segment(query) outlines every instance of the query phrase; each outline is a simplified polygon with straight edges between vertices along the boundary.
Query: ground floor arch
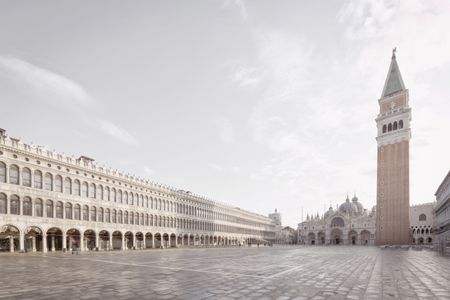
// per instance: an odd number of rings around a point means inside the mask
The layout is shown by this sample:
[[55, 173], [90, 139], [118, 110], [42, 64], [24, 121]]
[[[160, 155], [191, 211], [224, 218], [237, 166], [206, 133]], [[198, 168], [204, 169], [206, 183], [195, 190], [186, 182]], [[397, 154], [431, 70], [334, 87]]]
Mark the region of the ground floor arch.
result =
[[330, 244], [339, 245], [343, 243], [343, 235], [342, 230], [338, 229], [339, 228], [334, 228], [331, 232], [330, 240]]

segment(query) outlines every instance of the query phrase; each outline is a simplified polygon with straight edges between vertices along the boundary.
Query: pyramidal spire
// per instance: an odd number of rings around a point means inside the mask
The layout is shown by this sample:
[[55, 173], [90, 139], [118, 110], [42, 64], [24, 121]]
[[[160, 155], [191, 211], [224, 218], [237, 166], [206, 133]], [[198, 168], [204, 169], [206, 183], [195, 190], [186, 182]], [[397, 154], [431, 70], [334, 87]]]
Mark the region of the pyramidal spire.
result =
[[382, 94], [382, 98], [389, 96], [400, 91], [406, 90], [405, 89], [405, 88], [399, 68], [396, 59], [396, 49], [395, 47], [392, 51], [392, 55], [391, 62], [385, 83]]

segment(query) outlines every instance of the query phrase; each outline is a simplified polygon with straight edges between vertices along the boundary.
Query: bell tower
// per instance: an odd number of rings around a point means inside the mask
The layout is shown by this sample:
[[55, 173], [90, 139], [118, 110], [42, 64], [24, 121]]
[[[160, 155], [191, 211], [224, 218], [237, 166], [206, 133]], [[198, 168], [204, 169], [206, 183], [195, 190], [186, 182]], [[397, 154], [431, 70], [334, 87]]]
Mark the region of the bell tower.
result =
[[392, 53], [391, 62], [381, 97], [378, 101], [380, 109], [376, 120], [378, 132], [376, 140], [378, 145], [377, 158], [377, 197], [376, 220], [376, 245], [397, 245], [410, 243], [409, 196], [409, 142], [411, 138], [411, 130], [410, 126], [411, 116], [411, 109], [409, 105], [409, 93], [403, 82], [396, 59], [396, 48]]

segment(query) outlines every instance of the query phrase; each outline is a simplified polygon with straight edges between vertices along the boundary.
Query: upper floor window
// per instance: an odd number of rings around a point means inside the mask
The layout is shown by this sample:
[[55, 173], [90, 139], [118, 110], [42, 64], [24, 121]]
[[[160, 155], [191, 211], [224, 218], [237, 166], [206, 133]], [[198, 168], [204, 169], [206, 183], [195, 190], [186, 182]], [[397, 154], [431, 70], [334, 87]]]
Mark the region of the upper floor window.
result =
[[46, 203], [46, 216], [49, 218], [53, 218], [53, 202], [51, 200], [47, 200]]
[[399, 129], [402, 129], [403, 127], [403, 120], [400, 120], [398, 124], [399, 124]]
[[52, 175], [50, 173], [46, 173], [45, 176], [45, 189], [50, 191], [52, 190], [53, 180]]
[[34, 173], [34, 187], [40, 189], [42, 189], [42, 172], [38, 170], [37, 169]]
[[36, 199], [34, 205], [35, 216], [42, 217], [43, 215], [43, 201], [40, 199]]
[[10, 184], [14, 184], [18, 185], [19, 183], [19, 170], [18, 166], [14, 165], [12, 165], [10, 166], [9, 175], [9, 182]]
[[58, 174], [55, 178], [55, 191], [62, 193], [63, 191], [62, 181], [62, 177], [59, 175]]
[[420, 214], [419, 217], [419, 221], [426, 221], [426, 219], [427, 219], [425, 214]]
[[22, 185], [24, 186], [31, 187], [31, 170], [28, 168], [23, 168], [22, 173]]
[[72, 192], [72, 183], [71, 179], [67, 177], [66, 179], [65, 177], [64, 184], [64, 192], [67, 194], [71, 194]]
[[6, 183], [6, 167], [5, 163], [1, 162], [0, 163], [0, 182], [5, 183]]
[[81, 195], [82, 197], [86, 197], [87, 199], [88, 195], [88, 184], [87, 182], [83, 182], [82, 185]]
[[23, 201], [23, 215], [31, 216], [32, 214], [32, 203], [31, 198], [27, 197], [25, 197]]
[[73, 187], [73, 194], [79, 196], [80, 196], [80, 182], [77, 178], [74, 182]]
[[7, 212], [7, 198], [5, 194], [1, 193], [0, 194], [0, 214], [6, 214]]

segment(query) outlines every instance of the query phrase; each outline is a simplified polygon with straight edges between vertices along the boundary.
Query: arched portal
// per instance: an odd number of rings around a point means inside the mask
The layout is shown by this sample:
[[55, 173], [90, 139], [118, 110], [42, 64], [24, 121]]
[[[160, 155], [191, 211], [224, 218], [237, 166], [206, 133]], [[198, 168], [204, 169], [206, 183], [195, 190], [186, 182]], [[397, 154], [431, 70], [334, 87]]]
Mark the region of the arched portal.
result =
[[176, 247], [176, 241], [177, 243], [176, 236], [176, 235], [172, 233], [170, 236], [170, 247]]
[[[62, 250], [62, 243], [63, 235], [61, 229], [54, 227], [47, 230], [47, 243], [46, 247], [52, 252]], [[79, 236], [79, 231], [78, 233], [78, 238]]]
[[325, 233], [322, 231], [318, 233], [318, 238], [317, 236], [318, 242], [318, 244], [324, 245], [325, 243]]
[[351, 245], [355, 245], [357, 244], [358, 236], [357, 232], [353, 230], [351, 230], [350, 232], [349, 230], [348, 237], [348, 243]]
[[343, 234], [341, 230], [337, 228], [334, 228], [331, 232], [331, 239], [330, 243], [333, 244], [337, 245], [342, 244], [343, 240]]
[[189, 237], [189, 244], [190, 246], [194, 246], [194, 244], [195, 238], [193, 234], [192, 233]]
[[188, 234], [185, 234], [183, 240], [183, 245], [185, 246], [189, 246], [189, 238]]
[[42, 240], [43, 242], [43, 235], [42, 237], [43, 232], [39, 227], [33, 226], [29, 226], [25, 231], [25, 249], [30, 252], [43, 251], [43, 245]]
[[199, 246], [200, 242], [200, 238], [199, 235], [196, 235], [194, 239], [194, 246]]
[[160, 233], [156, 233], [155, 236], [155, 248], [161, 248], [162, 246], [162, 238]]
[[315, 233], [311, 232], [309, 234], [308, 232], [307, 241], [309, 245], [315, 245], [316, 240]]
[[66, 234], [66, 244], [68, 248], [69, 251], [73, 251], [77, 250], [82, 251], [85, 249], [82, 249], [81, 238], [80, 231], [76, 229], [69, 229]]
[[96, 234], [94, 230], [86, 230], [84, 233], [84, 239], [85, 243], [84, 244], [87, 250], [93, 251], [94, 250], [97, 248], [96, 241]]
[[169, 235], [166, 233], [164, 233], [163, 236], [163, 248], [167, 248], [170, 247], [169, 242]]
[[178, 235], [177, 240], [177, 246], [180, 247], [183, 245], [183, 237], [180, 233], [180, 235]]
[[0, 228], [0, 251], [5, 252], [14, 252], [19, 250], [20, 245], [19, 240], [20, 236], [20, 232], [18, 228], [12, 225], [5, 225]]
[[[108, 243], [108, 247], [111, 247], [113, 251], [114, 250], [125, 250], [126, 248], [126, 244], [124, 244], [122, 232], [118, 231], [114, 231], [112, 235], [112, 243]], [[108, 238], [109, 240], [109, 237]]]
[[[111, 249], [110, 248], [110, 235], [108, 231], [104, 230], [101, 230], [99, 234], [99, 243], [98, 248], [101, 250], [107, 251], [108, 250], [113, 250]], [[120, 236], [120, 242], [121, 240], [121, 236], [120, 232], [118, 232]]]
[[152, 233], [146, 233], [145, 238], [145, 244], [146, 248], [154, 248], [153, 241], [153, 237]]
[[126, 248], [124, 249], [133, 249], [133, 233], [129, 231], [130, 232], [126, 232], [124, 236], [125, 236], [125, 244]]
[[137, 232], [136, 235], [136, 249], [143, 249], [144, 247], [144, 236], [142, 232]]

